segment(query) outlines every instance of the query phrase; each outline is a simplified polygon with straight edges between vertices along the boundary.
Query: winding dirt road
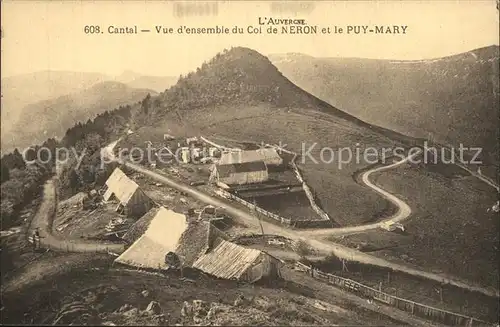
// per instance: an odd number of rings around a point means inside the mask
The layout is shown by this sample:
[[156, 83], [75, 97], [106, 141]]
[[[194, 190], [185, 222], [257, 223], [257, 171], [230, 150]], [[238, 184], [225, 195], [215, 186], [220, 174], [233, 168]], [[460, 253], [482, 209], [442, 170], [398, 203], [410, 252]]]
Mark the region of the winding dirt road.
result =
[[31, 236], [35, 229], [38, 228], [40, 233], [41, 238], [40, 242], [43, 247], [61, 251], [74, 252], [83, 252], [106, 253], [109, 251], [117, 253], [120, 253], [124, 251], [124, 244], [118, 244], [86, 243], [73, 240], [68, 240], [55, 237], [52, 233], [52, 224], [55, 213], [56, 215], [57, 197], [54, 180], [48, 180], [44, 186], [43, 199], [39, 209], [32, 221], [29, 229], [29, 233]]
[[399, 161], [389, 165], [375, 168], [367, 171], [362, 174], [362, 179], [363, 183], [387, 199], [399, 209], [391, 216], [381, 221], [376, 223], [356, 226], [335, 228], [320, 229], [303, 231], [300, 235], [319, 236], [338, 236], [362, 232], [379, 228], [384, 224], [388, 222], [399, 222], [408, 218], [412, 213], [410, 206], [403, 201], [392, 194], [375, 185], [369, 180], [369, 176], [374, 173], [395, 168], [406, 163], [421, 154], [421, 150]]

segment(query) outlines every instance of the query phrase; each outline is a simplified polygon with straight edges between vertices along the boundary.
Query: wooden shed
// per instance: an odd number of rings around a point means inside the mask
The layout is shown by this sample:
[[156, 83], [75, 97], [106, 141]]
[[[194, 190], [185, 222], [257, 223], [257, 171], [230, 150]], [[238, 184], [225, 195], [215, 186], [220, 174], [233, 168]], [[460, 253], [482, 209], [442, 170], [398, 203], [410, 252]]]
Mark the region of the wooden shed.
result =
[[118, 200], [119, 203], [117, 207], [117, 211], [123, 211], [127, 216], [139, 217], [143, 215], [153, 207], [154, 203], [140, 188], [137, 183], [136, 183], [127, 176], [118, 168], [116, 168], [105, 183], [107, 188], [103, 196], [104, 201], [108, 201], [114, 199]]
[[213, 166], [212, 171], [211, 180], [214, 182], [219, 182], [228, 185], [238, 185], [256, 183], [261, 183], [267, 181], [269, 178], [268, 170], [266, 164], [262, 161], [258, 161], [254, 162], [251, 162], [235, 164], [217, 164]]
[[239, 280], [252, 283], [262, 279], [268, 279], [272, 280], [280, 277], [279, 271], [281, 262], [277, 259], [262, 251], [256, 249], [246, 248], [237, 244], [218, 238], [215, 242], [212, 250], [202, 255], [193, 263], [192, 267], [219, 278]]

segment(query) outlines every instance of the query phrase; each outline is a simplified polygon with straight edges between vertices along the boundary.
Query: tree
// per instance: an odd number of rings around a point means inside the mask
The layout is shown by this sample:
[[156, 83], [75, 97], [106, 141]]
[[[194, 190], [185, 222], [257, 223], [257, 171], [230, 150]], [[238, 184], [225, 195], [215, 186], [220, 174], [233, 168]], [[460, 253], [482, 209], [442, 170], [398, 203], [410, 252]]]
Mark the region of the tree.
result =
[[12, 170], [13, 169], [24, 169], [26, 166], [25, 162], [22, 155], [17, 148], [13, 151], [13, 152], [3, 156], [2, 161], [5, 166]]
[[69, 186], [73, 193], [77, 193], [81, 185], [80, 180], [78, 175], [74, 169], [71, 169], [69, 175]]
[[1, 183], [2, 183], [9, 180], [9, 169], [2, 161], [0, 164], [0, 175]]
[[146, 97], [142, 100], [141, 105], [141, 106], [143, 113], [147, 115], [149, 111], [151, 104], [151, 95], [148, 93]]

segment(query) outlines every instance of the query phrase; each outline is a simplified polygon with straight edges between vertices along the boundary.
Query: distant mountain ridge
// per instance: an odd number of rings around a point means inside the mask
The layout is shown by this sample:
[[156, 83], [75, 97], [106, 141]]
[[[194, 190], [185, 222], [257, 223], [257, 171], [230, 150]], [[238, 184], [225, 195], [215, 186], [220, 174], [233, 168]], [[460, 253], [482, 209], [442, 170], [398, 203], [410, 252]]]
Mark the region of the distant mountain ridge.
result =
[[106, 81], [94, 85], [89, 88], [53, 99], [42, 101], [23, 107], [20, 112], [20, 120], [13, 124], [10, 132], [2, 130], [2, 152], [7, 151], [15, 147], [24, 147], [43, 142], [45, 139], [54, 137], [58, 138], [64, 135], [66, 130], [78, 122], [84, 122], [107, 110], [112, 110], [120, 106], [133, 104], [143, 99], [148, 94], [156, 95], [155, 91], [148, 89], [138, 89], [132, 88], [122, 83], [110, 81]]
[[84, 89], [90, 87], [95, 84], [109, 79], [107, 75], [96, 73], [84, 73], [64, 71], [42, 71], [33, 73], [14, 76], [1, 79], [1, 87], [2, 97], [1, 102], [2, 128], [9, 128], [10, 123], [18, 119], [20, 109], [28, 104], [57, 97]]
[[164, 76], [166, 77], [160, 76], [150, 76], [142, 75], [144, 76], [139, 76], [126, 83], [129, 87], [136, 88], [144, 88], [151, 89], [157, 92], [162, 92], [164, 91], [176, 83], [179, 77]]
[[[104, 74], [87, 72], [53, 71], [41, 71], [33, 73], [25, 74], [2, 78], [1, 120], [2, 152], [8, 151], [16, 146], [26, 146], [39, 141], [44, 137], [48, 136], [52, 137], [60, 134], [63, 127], [59, 129], [45, 124], [49, 119], [45, 116], [53, 116], [55, 120], [67, 128], [80, 120], [87, 120], [104, 108], [108, 110], [115, 106], [129, 104], [141, 100], [149, 93], [155, 94], [166, 89], [176, 82], [177, 78], [172, 77], [152, 76], [143, 75], [132, 71], [126, 71], [115, 77]], [[36, 121], [43, 122], [39, 128], [33, 125], [33, 117], [37, 117]]]

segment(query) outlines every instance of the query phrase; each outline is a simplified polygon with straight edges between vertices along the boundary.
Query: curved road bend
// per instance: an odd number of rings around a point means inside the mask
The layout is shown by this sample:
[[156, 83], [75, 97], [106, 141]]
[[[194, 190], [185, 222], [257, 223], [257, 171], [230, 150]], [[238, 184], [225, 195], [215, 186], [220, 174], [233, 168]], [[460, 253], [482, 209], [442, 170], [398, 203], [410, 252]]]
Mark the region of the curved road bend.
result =
[[381, 195], [392, 203], [397, 207], [397, 211], [391, 216], [379, 222], [370, 224], [348, 227], [332, 228], [312, 230], [307, 230], [300, 232], [302, 235], [319, 236], [338, 236], [353, 233], [362, 232], [379, 228], [383, 224], [388, 221], [399, 222], [408, 218], [412, 212], [410, 206], [403, 201], [392, 194], [375, 185], [369, 180], [369, 176], [373, 173], [387, 170], [395, 168], [409, 161], [422, 153], [419, 151], [395, 163], [385, 166], [375, 168], [367, 171], [362, 174], [362, 182]]
[[39, 209], [32, 221], [29, 228], [29, 235], [32, 235], [35, 229], [39, 228], [41, 239], [40, 241], [41, 245], [51, 249], [72, 252], [95, 252], [106, 253], [109, 251], [117, 253], [120, 253], [124, 251], [124, 244], [85, 243], [72, 240], [59, 239], [52, 234], [52, 224], [57, 207], [57, 203], [56, 188], [53, 180], [48, 180], [44, 186], [43, 199]]
[[[467, 283], [438, 274], [432, 273], [390, 262], [356, 250], [337, 244], [314, 239], [302, 237], [300, 233], [265, 221], [261, 221], [263, 227], [268, 234], [280, 235], [292, 239], [305, 241], [315, 248], [326, 254], [333, 254], [341, 258], [352, 261], [383, 267], [446, 284], [450, 284], [465, 289], [482, 293], [489, 296], [499, 297], [498, 290], [491, 289], [470, 285]], [[231, 203], [207, 194], [189, 186], [177, 182], [165, 176], [131, 163], [119, 160], [120, 163], [159, 182], [186, 193], [201, 201], [211, 205], [223, 208], [231, 215], [249, 225], [259, 228], [259, 219], [250, 213], [235, 206]]]

